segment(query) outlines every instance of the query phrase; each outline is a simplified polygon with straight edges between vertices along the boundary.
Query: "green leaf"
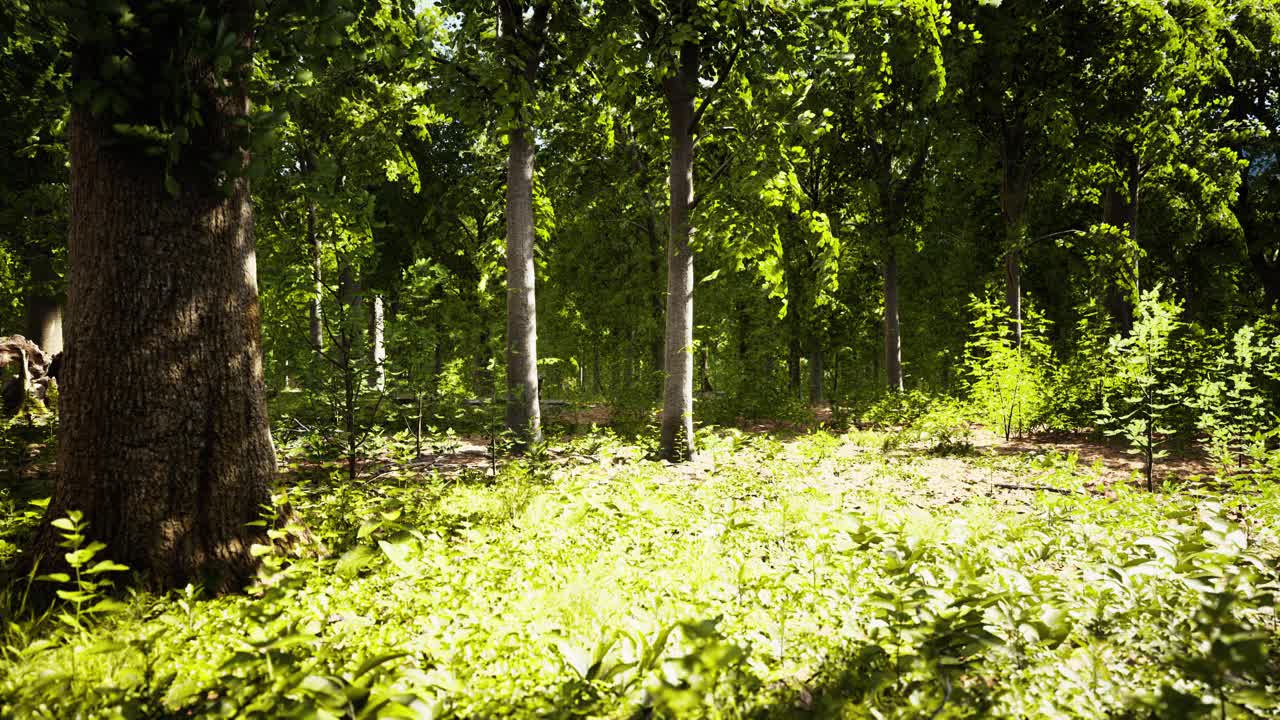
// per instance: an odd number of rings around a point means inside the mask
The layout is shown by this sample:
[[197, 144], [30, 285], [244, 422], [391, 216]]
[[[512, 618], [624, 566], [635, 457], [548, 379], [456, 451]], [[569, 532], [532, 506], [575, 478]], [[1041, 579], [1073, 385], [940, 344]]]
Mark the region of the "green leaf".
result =
[[105, 572], [120, 572], [129, 570], [128, 566], [108, 560], [104, 560], [97, 563], [82, 573], [89, 575]]

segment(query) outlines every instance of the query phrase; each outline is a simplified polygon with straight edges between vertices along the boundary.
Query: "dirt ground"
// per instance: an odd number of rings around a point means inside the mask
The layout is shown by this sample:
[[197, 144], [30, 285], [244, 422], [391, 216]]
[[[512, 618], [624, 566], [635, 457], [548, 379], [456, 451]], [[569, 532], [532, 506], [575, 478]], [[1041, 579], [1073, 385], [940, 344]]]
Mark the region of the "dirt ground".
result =
[[[1095, 442], [1082, 435], [1047, 435], [1008, 440], [975, 426], [970, 450], [954, 454], [933, 454], [924, 446], [883, 449], [885, 434], [863, 430], [835, 434], [838, 440], [830, 457], [814, 458], [812, 448], [806, 452], [803, 436], [830, 421], [830, 409], [819, 409], [814, 425], [779, 422], [741, 422], [738, 429], [750, 434], [767, 433], [783, 441], [790, 457], [788, 465], [799, 470], [801, 482], [822, 490], [846, 493], [855, 505], [870, 499], [886, 499], [927, 509], [984, 498], [1003, 505], [1030, 505], [1039, 492], [1109, 494], [1117, 484], [1145, 485], [1142, 459], [1117, 447]], [[426, 447], [420, 457], [401, 464], [384, 455], [361, 463], [361, 481], [372, 482], [434, 475], [447, 478], [481, 480], [492, 477], [506, 460], [492, 457], [487, 437], [460, 436], [448, 446]], [[665, 473], [675, 482], [699, 482], [735, 462], [756, 462], [748, 455], [741, 459], [703, 453], [690, 462], [666, 467]], [[566, 405], [550, 408], [546, 419], [581, 433], [593, 425], [604, 426], [610, 421], [607, 407]], [[1176, 455], [1160, 461], [1155, 472], [1158, 484], [1212, 473], [1204, 458]], [[597, 458], [551, 448], [549, 462], [564, 467], [599, 462]], [[611, 462], [621, 470], [629, 460], [642, 460], [642, 450], [636, 448]], [[1063, 468], [1067, 468], [1075, 482], [1064, 483]]]

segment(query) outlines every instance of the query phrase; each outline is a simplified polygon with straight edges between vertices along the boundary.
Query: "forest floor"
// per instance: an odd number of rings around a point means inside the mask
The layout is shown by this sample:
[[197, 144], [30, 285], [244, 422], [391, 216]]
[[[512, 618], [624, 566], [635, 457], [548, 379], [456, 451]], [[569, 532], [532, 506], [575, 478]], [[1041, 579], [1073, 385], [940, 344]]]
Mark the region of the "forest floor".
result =
[[[1280, 588], [1280, 489], [1272, 482], [1226, 492], [1197, 478], [1209, 469], [1193, 456], [1164, 462], [1158, 492], [1146, 493], [1135, 459], [1081, 437], [996, 438], [979, 430], [944, 454], [912, 432], [742, 423], [743, 427], [700, 429], [697, 459], [675, 465], [650, 459], [650, 447], [601, 429], [557, 437], [524, 457], [493, 455], [488, 438], [477, 434], [384, 437], [353, 483], [344, 477], [345, 464], [305, 435], [281, 433], [282, 491], [305, 525], [312, 549], [265, 548], [262, 578], [244, 596], [205, 599], [195, 587], [165, 596], [133, 595], [99, 613], [72, 604], [45, 615], [0, 621], [0, 717], [312, 717], [320, 707], [333, 717], [518, 718], [927, 718], [1280, 717], [1280, 629], [1273, 597]], [[51, 468], [37, 465], [16, 484], [0, 478], [0, 563], [13, 554], [40, 515], [22, 506]]]
[[[891, 442], [898, 431], [855, 428], [845, 431], [828, 431], [830, 407], [817, 408], [812, 423], [740, 420], [729, 432], [777, 437], [794, 457], [812, 432], [828, 432], [851, 441], [842, 443], [838, 454], [812, 474], [813, 486], [828, 489], [874, 488], [926, 507], [962, 502], [974, 496], [985, 496], [1004, 502], [1024, 502], [1039, 491], [1076, 492], [1046, 484], [1063, 466], [1082, 479], [1082, 491], [1105, 495], [1114, 485], [1145, 486], [1143, 457], [1114, 444], [1096, 441], [1086, 433], [1033, 433], [1009, 439], [976, 425], [971, 427], [969, 440], [960, 447], [939, 453], [920, 440], [897, 446]], [[456, 445], [446, 445], [437, 452], [425, 452], [407, 463], [397, 464], [387, 452], [369, 464], [382, 472], [457, 475], [480, 472], [495, 475], [506, 460], [493, 457], [490, 438], [473, 434], [456, 437]], [[1213, 475], [1214, 469], [1201, 452], [1177, 450], [1158, 462], [1153, 474], [1157, 485], [1180, 485]], [[574, 428], [606, 427], [610, 417], [606, 407], [593, 405], [550, 413], [549, 420]], [[673, 474], [692, 482], [715, 474], [717, 459], [706, 453], [687, 463], [670, 466]], [[584, 458], [568, 447], [551, 446], [548, 460], [557, 465], [570, 465]], [[885, 467], [897, 467], [897, 472], [884, 473]], [[920, 481], [903, 482], [904, 477]]]

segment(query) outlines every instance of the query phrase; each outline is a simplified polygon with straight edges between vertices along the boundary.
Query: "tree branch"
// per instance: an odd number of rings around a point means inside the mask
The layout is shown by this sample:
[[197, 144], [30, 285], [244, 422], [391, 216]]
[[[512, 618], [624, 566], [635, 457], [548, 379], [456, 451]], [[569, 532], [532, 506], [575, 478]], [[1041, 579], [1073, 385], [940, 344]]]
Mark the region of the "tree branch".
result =
[[[721, 164], [705, 182], [708, 184], [714, 183], [728, 168], [731, 163], [732, 155], [724, 160]], [[689, 205], [689, 211], [692, 212], [698, 205], [703, 198], [705, 194], [698, 194]]]
[[724, 68], [719, 72], [715, 82], [702, 96], [702, 100], [699, 104], [694, 113], [690, 128], [690, 134], [696, 136], [699, 132], [702, 119], [709, 105], [714, 98], [721, 85], [731, 72], [741, 51], [742, 45], [740, 41], [735, 46]]

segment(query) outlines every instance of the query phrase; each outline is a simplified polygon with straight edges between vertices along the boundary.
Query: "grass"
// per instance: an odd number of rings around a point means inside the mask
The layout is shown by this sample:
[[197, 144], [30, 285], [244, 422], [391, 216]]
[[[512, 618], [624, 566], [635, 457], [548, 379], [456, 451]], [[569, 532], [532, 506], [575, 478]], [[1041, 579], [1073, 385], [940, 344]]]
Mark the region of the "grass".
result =
[[[884, 453], [877, 433], [810, 434], [785, 442], [766, 436], [719, 430], [703, 437], [707, 451], [689, 468], [659, 464], [605, 434], [576, 439], [535, 462], [507, 462], [496, 479], [476, 472], [390, 475], [373, 484], [347, 485], [315, 472], [287, 494], [324, 550], [299, 556], [270, 551], [259, 583], [245, 596], [204, 600], [194, 588], [164, 597], [137, 595], [84, 631], [61, 626], [50, 616], [7, 620], [0, 660], [0, 717], [273, 717], [924, 718], [1279, 717], [1273, 701], [1280, 689], [1275, 611], [1280, 493], [1267, 485], [1248, 495], [1147, 494], [1119, 485], [1104, 496], [1088, 491], [1090, 470], [1059, 460]], [[994, 483], [1006, 477], [1080, 491], [1072, 495], [1001, 490]]]

